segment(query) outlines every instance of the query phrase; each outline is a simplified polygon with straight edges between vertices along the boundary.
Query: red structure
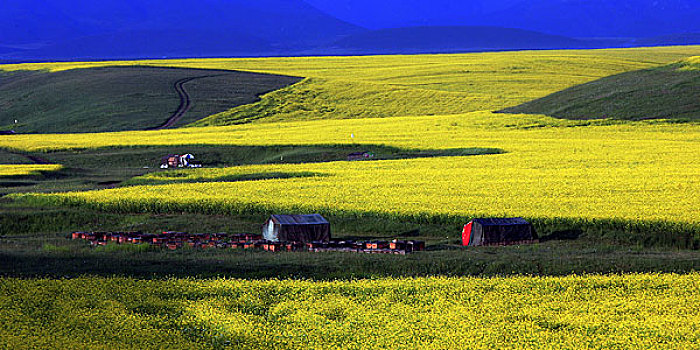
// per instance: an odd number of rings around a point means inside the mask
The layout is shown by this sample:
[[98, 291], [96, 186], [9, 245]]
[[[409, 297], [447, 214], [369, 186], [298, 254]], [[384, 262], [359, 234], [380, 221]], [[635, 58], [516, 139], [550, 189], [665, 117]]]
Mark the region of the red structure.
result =
[[462, 234], [462, 246], [469, 246], [510, 245], [532, 243], [536, 242], [536, 234], [530, 223], [521, 218], [490, 218], [488, 219], [475, 219], [465, 225]]

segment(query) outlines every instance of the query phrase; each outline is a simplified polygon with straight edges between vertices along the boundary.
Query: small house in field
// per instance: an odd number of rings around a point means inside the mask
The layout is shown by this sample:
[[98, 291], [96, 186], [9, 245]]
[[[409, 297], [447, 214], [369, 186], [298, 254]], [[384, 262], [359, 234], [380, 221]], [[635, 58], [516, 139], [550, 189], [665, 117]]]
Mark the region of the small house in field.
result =
[[272, 215], [265, 223], [262, 228], [262, 233], [265, 240], [276, 242], [299, 242], [303, 243], [314, 242], [326, 242], [330, 240], [331, 236], [330, 223], [319, 214], [313, 214], [311, 215]]
[[475, 219], [464, 226], [462, 237], [463, 246], [505, 245], [532, 243], [536, 238], [536, 234], [531, 224], [521, 218], [488, 218], [486, 219]]
[[202, 163], [194, 161], [194, 155], [190, 154], [179, 155], [175, 154], [171, 154], [161, 158], [161, 164], [160, 168], [164, 169], [171, 168], [198, 168], [202, 167]]
[[370, 152], [356, 152], [348, 155], [348, 161], [352, 161], [367, 160], [374, 158], [374, 154]]

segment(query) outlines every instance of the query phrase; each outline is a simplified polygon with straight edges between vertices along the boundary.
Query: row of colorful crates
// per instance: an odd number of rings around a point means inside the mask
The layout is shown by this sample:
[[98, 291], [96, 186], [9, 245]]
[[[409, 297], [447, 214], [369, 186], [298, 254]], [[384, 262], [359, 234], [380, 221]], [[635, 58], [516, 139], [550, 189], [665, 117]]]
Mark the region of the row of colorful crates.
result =
[[350, 240], [342, 241], [318, 242], [307, 243], [307, 247], [310, 250], [329, 249], [344, 250], [354, 250], [358, 251], [363, 250], [401, 250], [409, 252], [425, 250], [425, 242], [414, 240], [400, 240], [396, 239], [391, 241], [371, 240], [373, 241], [356, 241]]
[[146, 243], [150, 244], [163, 245], [170, 243], [190, 243], [195, 245], [199, 243], [212, 242], [231, 242], [242, 243], [261, 240], [263, 236], [255, 234], [237, 234], [231, 235], [224, 233], [218, 233], [210, 234], [206, 233], [200, 234], [192, 234], [181, 232], [165, 231], [160, 234], [146, 234], [139, 232], [74, 232], [70, 235], [72, 239], [82, 239], [90, 241], [105, 242], [114, 242], [122, 244], [128, 243], [137, 244]]
[[174, 250], [185, 247], [206, 249], [211, 248], [252, 249], [260, 249], [273, 252], [284, 251], [312, 251], [319, 252], [323, 251], [356, 252], [407, 253], [425, 250], [425, 245], [424, 241], [408, 240], [397, 240], [387, 241], [375, 240], [369, 241], [333, 240], [326, 242], [272, 242], [263, 240], [261, 235], [255, 234], [227, 234], [223, 233], [207, 234], [193, 234], [171, 231], [165, 231], [160, 234], [146, 234], [139, 232], [72, 232], [71, 239], [81, 239], [90, 241], [92, 245], [105, 245], [109, 243], [126, 244], [150, 244]]

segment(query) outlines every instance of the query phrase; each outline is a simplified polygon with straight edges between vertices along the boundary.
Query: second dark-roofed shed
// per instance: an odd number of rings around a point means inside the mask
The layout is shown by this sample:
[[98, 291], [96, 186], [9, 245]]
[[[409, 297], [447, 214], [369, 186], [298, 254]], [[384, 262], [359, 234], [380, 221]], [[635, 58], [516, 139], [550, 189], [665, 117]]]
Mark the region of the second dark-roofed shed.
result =
[[262, 231], [264, 239], [275, 242], [300, 242], [304, 243], [318, 241], [328, 242], [331, 237], [330, 224], [324, 217], [318, 214], [312, 214], [310, 215], [272, 215], [265, 223], [262, 228]]
[[486, 218], [484, 219], [474, 219], [464, 227], [462, 238], [464, 246], [499, 245], [507, 245], [528, 242], [532, 242], [537, 237], [531, 224], [522, 218]]

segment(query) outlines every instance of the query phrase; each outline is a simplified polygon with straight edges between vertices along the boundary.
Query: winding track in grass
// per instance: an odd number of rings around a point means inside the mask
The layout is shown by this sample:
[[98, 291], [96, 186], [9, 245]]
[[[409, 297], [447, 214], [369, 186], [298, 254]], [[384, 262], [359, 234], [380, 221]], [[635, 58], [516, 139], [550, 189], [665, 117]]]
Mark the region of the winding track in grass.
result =
[[8, 151], [9, 153], [17, 155], [23, 157], [27, 159], [35, 164], [47, 165], [48, 164], [54, 164], [48, 160], [45, 159], [38, 156], [27, 154], [20, 152], [12, 151]]
[[[303, 78], [227, 70], [210, 70], [136, 66], [125, 67], [112, 66], [90, 69], [76, 69], [58, 72], [34, 72], [28, 71], [6, 72], [0, 69], [0, 104], [5, 106], [0, 111], [0, 125], [4, 129], [14, 129], [18, 134], [37, 133], [82, 133], [153, 129], [186, 125], [205, 117], [260, 100], [261, 96], [298, 82]], [[17, 116], [21, 116], [20, 123], [13, 123]]]
[[180, 104], [177, 110], [161, 125], [157, 127], [148, 128], [145, 130], [160, 130], [172, 127], [175, 124], [190, 110], [192, 106], [192, 102], [191, 98], [184, 85], [187, 83], [197, 79], [208, 78], [222, 76], [222, 74], [218, 75], [211, 75], [196, 77], [184, 78], [179, 80], [174, 83], [174, 87], [180, 98]]

